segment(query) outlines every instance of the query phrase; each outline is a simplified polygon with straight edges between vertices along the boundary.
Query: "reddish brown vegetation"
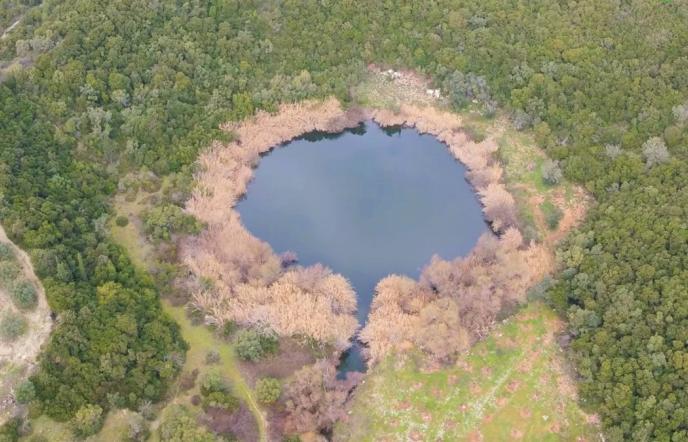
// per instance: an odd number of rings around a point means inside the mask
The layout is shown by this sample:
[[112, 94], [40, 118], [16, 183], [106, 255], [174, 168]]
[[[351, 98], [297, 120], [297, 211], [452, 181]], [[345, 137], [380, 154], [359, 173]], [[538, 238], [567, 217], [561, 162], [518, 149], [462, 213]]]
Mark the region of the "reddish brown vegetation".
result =
[[345, 405], [351, 392], [360, 379], [361, 373], [350, 373], [346, 380], [338, 380], [336, 376], [336, 367], [331, 361], [321, 360], [296, 372], [292, 381], [285, 386], [284, 393], [284, 402], [287, 415], [285, 423], [285, 429], [287, 433], [320, 432], [330, 430], [335, 422], [344, 417], [346, 413]]
[[401, 351], [409, 347], [404, 343], [411, 342], [437, 360], [444, 360], [467, 348], [475, 340], [485, 335], [500, 312], [523, 301], [528, 287], [541, 276], [543, 269], [541, 265], [541, 249], [537, 246], [524, 247], [520, 233], [511, 227], [499, 239], [491, 234], [483, 235], [469, 257], [448, 261], [435, 257], [423, 271], [419, 282], [406, 277], [393, 275], [386, 278], [378, 284], [368, 323], [361, 333], [361, 339], [368, 344], [369, 355], [374, 363], [390, 351]]
[[312, 353], [311, 349], [298, 342], [294, 339], [286, 338], [280, 341], [278, 354], [256, 362], [241, 361], [240, 365], [245, 378], [252, 384], [258, 379], [268, 377], [280, 379], [286, 379], [298, 370], [308, 365], [313, 364], [316, 360]]
[[238, 441], [245, 442], [250, 442], [259, 440], [258, 431], [255, 420], [250, 410], [246, 406], [241, 406], [237, 411], [230, 411], [219, 408], [210, 408], [200, 418], [201, 422], [215, 434], [224, 435], [233, 435]]
[[197, 237], [187, 239], [182, 248], [183, 260], [197, 277], [212, 280], [212, 286], [196, 292], [193, 297], [193, 304], [206, 313], [210, 321], [221, 323], [232, 320], [244, 325], [267, 324], [281, 336], [302, 335], [330, 344], [340, 350], [346, 348], [357, 326], [353, 313], [356, 308], [355, 294], [346, 280], [321, 266], [305, 268], [284, 268], [293, 260], [292, 256], [278, 257], [267, 244], [251, 235], [243, 226], [233, 206], [245, 192], [261, 154], [280, 144], [305, 132], [316, 130], [339, 131], [358, 122], [361, 117], [343, 111], [335, 99], [320, 103], [306, 103], [283, 106], [276, 115], [261, 113], [247, 122], [224, 128], [234, 132], [239, 140], [226, 146], [217, 143], [200, 158], [202, 170], [197, 177], [197, 188], [187, 205], [187, 210], [207, 224], [207, 228]]
[[497, 149], [495, 133], [482, 142], [472, 142], [461, 128], [461, 120], [457, 115], [430, 107], [401, 106], [399, 111], [344, 111], [334, 99], [319, 103], [309, 102], [281, 107], [276, 115], [261, 113], [245, 123], [225, 127], [237, 135], [237, 141], [227, 146], [216, 144], [200, 158], [202, 170], [197, 177], [198, 186], [187, 206], [188, 210], [208, 226], [198, 237], [188, 239], [182, 246], [182, 258], [195, 275], [212, 281], [211, 287], [196, 292], [192, 303], [207, 314], [209, 320], [221, 323], [231, 320], [244, 325], [267, 324], [282, 336], [303, 335], [331, 344], [340, 350], [346, 348], [356, 328], [354, 293], [346, 280], [322, 267], [294, 268], [288, 266], [293, 260], [292, 256], [278, 257], [267, 244], [254, 237], [243, 227], [233, 206], [245, 192], [261, 154], [285, 141], [312, 130], [337, 131], [370, 117], [383, 125], [403, 124], [433, 135], [447, 144], [451, 153], [469, 169], [468, 177], [480, 197], [485, 215], [501, 238], [485, 234], [469, 257], [450, 261], [434, 258], [424, 271], [419, 283], [407, 277], [391, 276], [379, 282], [368, 325], [361, 333], [374, 362], [390, 351], [418, 347], [439, 361], [448, 359], [485, 333], [501, 310], [523, 300], [527, 287], [547, 270], [541, 246], [523, 244], [518, 230], [515, 201], [501, 181], [502, 169], [492, 155]]

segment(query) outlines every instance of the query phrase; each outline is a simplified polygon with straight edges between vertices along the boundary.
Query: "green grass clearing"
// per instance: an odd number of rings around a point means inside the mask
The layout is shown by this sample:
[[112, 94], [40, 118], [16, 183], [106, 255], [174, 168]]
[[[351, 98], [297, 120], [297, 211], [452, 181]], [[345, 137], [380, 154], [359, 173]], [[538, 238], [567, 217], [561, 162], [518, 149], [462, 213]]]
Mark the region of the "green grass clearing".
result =
[[[189, 345], [185, 363], [181, 374], [192, 372], [195, 368], [199, 370], [198, 380], [209, 370], [217, 370], [230, 381], [234, 392], [250, 409], [256, 420], [261, 441], [267, 440], [267, 425], [264, 414], [258, 405], [253, 393], [241, 375], [233, 346], [229, 343], [217, 337], [208, 327], [200, 325], [193, 325], [182, 307], [176, 307], [163, 300], [163, 309], [179, 324], [183, 338]], [[113, 219], [111, 230], [114, 240], [127, 249], [133, 261], [137, 266], [150, 270], [154, 251], [152, 245], [145, 239], [139, 218], [141, 212], [147, 208], [146, 199], [138, 198], [134, 201], [127, 201], [122, 197], [117, 197], [117, 213], [129, 217], [129, 223], [125, 226], [117, 226]], [[198, 385], [186, 392], [181, 391], [178, 382], [172, 387], [170, 403], [188, 405], [190, 409], [196, 409], [190, 402], [192, 396], [198, 393]], [[205, 356], [211, 349], [220, 352], [220, 363], [208, 367], [205, 363]], [[151, 440], [157, 440], [157, 432], [152, 432]]]
[[545, 441], [568, 440], [600, 440], [598, 429], [590, 423], [593, 419], [583, 413], [576, 402], [575, 391], [565, 370], [563, 355], [554, 337], [561, 325], [554, 312], [540, 303], [533, 303], [495, 329], [489, 338], [476, 345], [452, 367], [435, 371], [424, 371], [419, 365], [417, 357], [409, 356], [402, 361], [392, 356], [372, 370], [366, 381], [357, 392], [349, 420], [336, 426], [334, 441], [480, 440], [493, 441], [506, 440]]
[[[183, 373], [190, 373], [196, 368], [199, 372], [198, 380], [202, 378], [207, 372], [217, 370], [230, 381], [234, 394], [242, 400], [251, 411], [255, 418], [261, 442], [267, 440], [267, 434], [266, 429], [267, 425], [265, 416], [254, 396], [253, 391], [242, 377], [233, 345], [216, 336], [214, 332], [207, 327], [193, 325], [182, 307], [175, 307], [164, 301], [164, 309], [180, 326], [182, 335], [190, 347], [187, 353]], [[176, 393], [171, 403], [184, 404], [192, 409], [196, 408], [190, 402], [192, 396], [199, 393], [199, 385], [185, 392], [180, 391], [178, 384], [175, 384]], [[212, 350], [216, 351], [221, 355], [219, 364], [208, 365], [205, 362], [206, 354]]]

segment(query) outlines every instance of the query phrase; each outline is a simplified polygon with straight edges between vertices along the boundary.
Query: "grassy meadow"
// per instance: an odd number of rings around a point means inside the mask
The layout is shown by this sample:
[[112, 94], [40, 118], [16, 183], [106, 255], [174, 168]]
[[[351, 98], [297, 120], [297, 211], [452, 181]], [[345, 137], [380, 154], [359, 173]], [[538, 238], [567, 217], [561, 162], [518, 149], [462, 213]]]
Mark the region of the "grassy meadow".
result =
[[563, 324], [547, 306], [537, 302], [531, 304], [496, 328], [490, 337], [477, 344], [452, 367], [439, 369], [421, 367], [413, 355], [397, 358], [391, 357], [373, 369], [356, 394], [349, 419], [336, 427], [334, 441], [434, 441], [438, 440], [501, 441], [505, 440], [546, 441], [601, 441], [594, 417], [586, 415], [577, 404], [576, 391], [566, 367], [563, 352], [555, 339]]

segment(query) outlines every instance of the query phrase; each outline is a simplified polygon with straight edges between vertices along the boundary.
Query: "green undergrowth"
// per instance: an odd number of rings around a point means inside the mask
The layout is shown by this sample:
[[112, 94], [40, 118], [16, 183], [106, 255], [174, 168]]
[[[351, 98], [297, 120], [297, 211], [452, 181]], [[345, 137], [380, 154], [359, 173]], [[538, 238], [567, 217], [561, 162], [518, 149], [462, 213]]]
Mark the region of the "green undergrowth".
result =
[[416, 356], [391, 357], [372, 369], [366, 381], [356, 393], [350, 418], [336, 427], [334, 441], [415, 440], [530, 440], [546, 441], [569, 440], [599, 440], [599, 430], [591, 423], [594, 419], [586, 415], [577, 404], [575, 393], [564, 364], [563, 353], [555, 339], [561, 325], [553, 311], [540, 303], [532, 303], [495, 329], [489, 338], [477, 344], [452, 367], [435, 370], [425, 370]]
[[[171, 405], [184, 405], [195, 413], [200, 413], [200, 407], [192, 405], [191, 398], [200, 393], [199, 380], [210, 371], [217, 371], [229, 381], [233, 393], [246, 405], [253, 415], [257, 424], [260, 441], [267, 440], [265, 417], [248, 385], [240, 372], [234, 345], [228, 341], [220, 337], [209, 327], [195, 324], [189, 319], [184, 308], [172, 305], [169, 301], [163, 301], [163, 309], [179, 325], [182, 336], [189, 346], [180, 376], [170, 389], [167, 400], [157, 410], [158, 419], [151, 423], [150, 442], [159, 440], [157, 429], [160, 417], [165, 415], [167, 407]], [[114, 220], [110, 225], [111, 234], [115, 242], [126, 248], [133, 262], [140, 268], [151, 271], [154, 260], [154, 248], [142, 233], [139, 216], [149, 205], [142, 197], [131, 201], [118, 197], [115, 202], [116, 211], [119, 216], [127, 216], [130, 222], [125, 225], [118, 225]], [[126, 421], [128, 410], [118, 410], [109, 413], [100, 432], [87, 440], [94, 442], [107, 442], [120, 439], [127, 431]], [[32, 421], [35, 435], [50, 436], [49, 440], [64, 442], [75, 439], [68, 425], [51, 420], [44, 415]], [[196, 381], [191, 389], [182, 388], [182, 377], [197, 370]], [[212, 351], [216, 351], [220, 358], [218, 363], [208, 364], [205, 356]]]
[[[246, 404], [254, 416], [261, 440], [266, 440], [266, 423], [264, 414], [260, 409], [254, 396], [240, 372], [236, 355], [234, 345], [218, 337], [214, 331], [203, 325], [194, 325], [187, 315], [183, 307], [174, 306], [169, 302], [163, 301], [163, 309], [179, 324], [182, 336], [189, 346], [182, 372], [182, 377], [198, 369], [197, 379], [201, 379], [209, 370], [217, 370], [230, 381], [232, 392]], [[123, 198], [118, 198], [116, 206], [119, 216], [127, 216], [130, 221], [124, 226], [119, 226], [114, 222], [110, 223], [113, 239], [128, 250], [134, 263], [143, 268], [150, 270], [154, 250], [142, 231], [139, 215], [149, 206], [145, 199], [139, 198], [133, 201], [127, 201]], [[169, 404], [183, 404], [191, 407], [191, 397], [199, 393], [199, 386], [195, 385], [192, 389], [184, 391], [180, 388], [178, 379], [171, 392]], [[217, 351], [220, 356], [219, 364], [207, 365], [205, 359], [209, 351]], [[156, 440], [158, 434], [153, 431], [151, 440]]]
[[[266, 440], [266, 424], [265, 417], [258, 404], [253, 392], [244, 379], [240, 371], [234, 346], [218, 337], [213, 331], [207, 327], [199, 325], [194, 325], [187, 315], [183, 307], [175, 307], [164, 301], [164, 308], [180, 326], [184, 338], [189, 345], [185, 364], [182, 371], [183, 375], [198, 370], [198, 379], [202, 379], [204, 375], [211, 371], [216, 371], [228, 379], [233, 393], [247, 406], [255, 417], [259, 432], [260, 440]], [[170, 403], [183, 404], [189, 407], [194, 408], [191, 404], [191, 397], [200, 394], [199, 384], [197, 381], [195, 386], [191, 390], [183, 391], [176, 384], [174, 388], [176, 393]], [[210, 365], [206, 363], [206, 355], [211, 351], [218, 351], [221, 360], [216, 364]]]

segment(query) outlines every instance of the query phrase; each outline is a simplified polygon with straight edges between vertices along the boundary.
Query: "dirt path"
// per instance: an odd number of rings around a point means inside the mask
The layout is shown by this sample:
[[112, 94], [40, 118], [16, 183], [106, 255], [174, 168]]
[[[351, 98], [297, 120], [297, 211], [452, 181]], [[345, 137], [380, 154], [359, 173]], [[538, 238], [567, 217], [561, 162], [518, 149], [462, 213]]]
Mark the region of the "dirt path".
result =
[[[185, 365], [183, 371], [190, 372], [196, 368], [200, 370], [206, 369], [204, 361], [208, 351], [215, 350], [220, 353], [222, 363], [219, 367], [223, 375], [227, 376], [231, 382], [234, 393], [244, 401], [254, 417], [258, 431], [260, 442], [267, 442], [268, 424], [265, 415], [259, 406], [254, 396], [253, 392], [240, 372], [233, 348], [226, 342], [220, 340], [206, 327], [193, 325], [186, 315], [183, 307], [172, 306], [168, 301], [162, 301], [163, 309], [179, 324], [183, 339], [189, 344]], [[131, 221], [125, 226], [119, 227], [113, 223], [111, 230], [114, 241], [126, 249], [135, 265], [147, 271], [154, 270], [152, 265], [155, 261], [155, 252], [152, 246], [145, 238], [140, 220], [140, 213], [148, 207], [140, 200], [128, 202], [118, 196], [115, 200], [115, 206], [119, 214], [126, 215]], [[190, 398], [186, 396], [181, 394], [171, 399], [167, 405], [176, 404], [187, 404]], [[151, 426], [151, 431], [155, 431], [161, 421], [159, 417]]]
[[[38, 304], [34, 310], [23, 314], [29, 323], [29, 333], [12, 344], [3, 343], [0, 347], [0, 362], [9, 361], [16, 363], [29, 363], [33, 362], [50, 333], [52, 326], [50, 315], [50, 309], [47, 302], [43, 286], [35, 275], [29, 256], [9, 240], [2, 226], [0, 226], [0, 242], [11, 244], [18, 262], [21, 266], [25, 277], [35, 285], [38, 295]], [[6, 302], [8, 306], [11, 302], [7, 293], [1, 292], [0, 297], [0, 308]]]
[[165, 301], [163, 305], [166, 312], [171, 315], [180, 326], [183, 337], [190, 347], [187, 357], [187, 366], [184, 371], [190, 371], [198, 365], [205, 357], [206, 353], [211, 350], [218, 350], [222, 362], [220, 366], [221, 373], [229, 378], [234, 393], [244, 401], [255, 418], [260, 442], [267, 442], [267, 421], [265, 415], [259, 406], [254, 396], [253, 391], [246, 382], [240, 371], [233, 348], [225, 342], [221, 341], [208, 329], [202, 326], [194, 326], [186, 316], [183, 307], [174, 307]]
[[20, 17], [11, 24], [3, 33], [0, 37], [0, 39], [5, 39], [8, 35], [21, 21], [21, 17]]
[[[0, 226], [0, 242], [10, 245], [13, 249], [17, 264], [21, 267], [23, 276], [33, 284], [37, 290], [38, 302], [34, 310], [21, 313], [28, 323], [28, 332], [13, 342], [0, 342], [0, 424], [12, 415], [16, 408], [12, 393], [15, 386], [24, 380], [33, 370], [37, 358], [52, 329], [52, 321], [50, 317], [50, 309], [48, 305], [43, 287], [34, 272], [29, 256], [9, 240], [2, 226]], [[0, 312], [16, 310], [6, 290], [0, 288]]]

